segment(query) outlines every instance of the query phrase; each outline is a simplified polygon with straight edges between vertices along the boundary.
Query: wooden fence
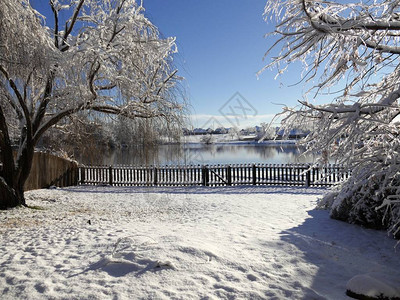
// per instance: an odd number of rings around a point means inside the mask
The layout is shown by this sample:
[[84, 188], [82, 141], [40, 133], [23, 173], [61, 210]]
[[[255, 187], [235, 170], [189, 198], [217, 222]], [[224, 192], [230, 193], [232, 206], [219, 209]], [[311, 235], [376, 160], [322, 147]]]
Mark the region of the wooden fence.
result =
[[51, 186], [64, 187], [78, 184], [78, 164], [70, 160], [46, 153], [40, 152], [35, 152], [33, 159], [31, 172], [25, 184], [24, 189], [29, 190], [44, 188]]
[[124, 166], [85, 166], [79, 168], [78, 182], [82, 185], [101, 185], [124, 186], [190, 186], [194, 185], [213, 186], [256, 185], [281, 185], [304, 186], [308, 187], [313, 186], [332, 186], [348, 178], [350, 173], [342, 167], [337, 165], [315, 166], [300, 164], [286, 164], [282, 165], [270, 164], [242, 164], [238, 165], [216, 165], [161, 166], [148, 166], [144, 167]]

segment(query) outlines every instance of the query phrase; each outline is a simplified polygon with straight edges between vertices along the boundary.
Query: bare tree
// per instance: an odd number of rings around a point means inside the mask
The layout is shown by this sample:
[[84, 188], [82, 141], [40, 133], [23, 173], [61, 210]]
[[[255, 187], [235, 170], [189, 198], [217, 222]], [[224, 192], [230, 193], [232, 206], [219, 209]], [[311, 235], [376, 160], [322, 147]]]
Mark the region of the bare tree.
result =
[[[303, 63], [303, 72], [300, 83], [310, 87], [308, 92], [295, 108], [286, 107], [283, 112], [284, 118], [283, 125], [287, 128], [302, 125], [312, 126], [312, 131], [304, 141], [310, 151], [320, 151], [325, 159], [329, 157], [347, 165], [352, 171], [352, 177], [342, 185], [339, 191], [326, 197], [325, 202], [329, 206], [333, 217], [375, 228], [387, 228], [395, 235], [400, 236], [400, 124], [397, 117], [400, 112], [399, 100], [400, 94], [400, 65], [399, 61], [400, 47], [400, 2], [396, 0], [360, 1], [359, 3], [299, 0], [268, 1], [265, 10], [265, 18], [277, 21], [273, 35], [276, 41], [265, 57], [274, 56], [262, 71], [271, 67], [277, 67], [279, 74], [285, 73], [289, 65], [297, 61]], [[339, 94], [329, 103], [318, 103], [318, 98], [324, 93], [331, 93], [335, 88]], [[311, 101], [305, 99], [309, 97], [315, 98]]]
[[[145, 118], [160, 117], [172, 121], [179, 115], [183, 107], [174, 94], [175, 83], [181, 78], [176, 76], [177, 71], [171, 68], [172, 55], [177, 51], [174, 38], [161, 39], [157, 29], [143, 14], [144, 9], [133, 0], [50, 0], [49, 4], [53, 12], [54, 28], [50, 29], [46, 27], [44, 18], [32, 8], [27, 0], [3, 0], [0, 6], [0, 153], [2, 168], [0, 179], [0, 208], [7, 208], [25, 204], [23, 192], [25, 182], [30, 172], [35, 146], [45, 132], [65, 118], [79, 112], [85, 111], [126, 116], [130, 118]], [[13, 156], [13, 143], [17, 146], [17, 156]], [[60, 17], [69, 13], [70, 17], [65, 20]], [[61, 10], [67, 11], [60, 15]]]

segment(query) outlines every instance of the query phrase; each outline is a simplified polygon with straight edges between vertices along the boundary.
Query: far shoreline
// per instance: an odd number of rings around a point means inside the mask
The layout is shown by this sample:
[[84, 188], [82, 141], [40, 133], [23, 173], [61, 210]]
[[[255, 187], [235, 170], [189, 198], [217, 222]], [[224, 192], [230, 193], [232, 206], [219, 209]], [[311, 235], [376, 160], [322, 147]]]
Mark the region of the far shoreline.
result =
[[159, 145], [170, 145], [174, 144], [179, 145], [201, 145], [208, 146], [215, 145], [219, 146], [228, 145], [246, 145], [263, 146], [290, 145], [295, 145], [300, 141], [298, 140], [274, 140], [260, 141], [262, 142], [256, 141], [246, 141], [235, 140], [231, 141], [219, 141], [208, 143], [203, 142], [199, 141], [192, 141], [170, 142], [162, 143]]

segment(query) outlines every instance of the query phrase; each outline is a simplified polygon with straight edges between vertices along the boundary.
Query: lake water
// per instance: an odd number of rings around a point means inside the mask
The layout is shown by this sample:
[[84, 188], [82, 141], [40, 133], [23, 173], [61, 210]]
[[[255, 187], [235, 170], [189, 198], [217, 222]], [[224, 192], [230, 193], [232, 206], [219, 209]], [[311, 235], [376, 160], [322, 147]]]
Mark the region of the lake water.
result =
[[103, 151], [95, 155], [85, 155], [85, 157], [77, 157], [78, 161], [85, 164], [92, 165], [171, 165], [193, 164], [195, 165], [210, 164], [242, 164], [254, 163], [275, 164], [298, 163], [314, 163], [317, 157], [313, 155], [302, 156], [304, 149], [298, 147], [292, 144], [284, 145], [246, 144], [235, 145], [229, 144], [215, 144], [211, 145], [199, 144], [185, 144], [183, 145], [137, 146], [129, 149], [119, 149], [112, 151]]

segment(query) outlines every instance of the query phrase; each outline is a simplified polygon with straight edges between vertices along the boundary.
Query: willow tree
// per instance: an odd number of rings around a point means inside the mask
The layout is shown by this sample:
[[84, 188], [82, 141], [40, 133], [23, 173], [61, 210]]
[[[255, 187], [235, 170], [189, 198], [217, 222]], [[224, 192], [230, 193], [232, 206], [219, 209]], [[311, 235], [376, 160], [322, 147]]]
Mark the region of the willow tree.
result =
[[0, 209], [25, 204], [23, 192], [24, 184], [30, 173], [35, 146], [45, 132], [64, 119], [83, 111], [119, 115], [131, 118], [151, 118], [158, 117], [172, 120], [180, 115], [183, 106], [174, 95], [175, 84], [179, 79], [171, 64], [173, 55], [176, 51], [175, 39], [171, 38], [161, 38], [157, 29], [143, 14], [144, 9], [133, 0], [50, 0], [49, 3], [54, 19], [52, 28], [47, 27], [45, 18], [30, 6], [29, 0], [2, 0], [0, 7], [0, 155], [2, 167], [0, 175]]
[[[304, 69], [299, 83], [309, 87], [308, 93], [295, 108], [286, 107], [283, 112], [283, 126], [288, 127], [303, 125], [312, 127], [312, 133], [303, 141], [310, 151], [317, 151], [324, 154], [324, 159], [330, 158], [344, 164], [353, 171], [351, 178], [341, 186], [338, 191], [325, 197], [324, 204], [330, 207], [332, 217], [374, 228], [386, 228], [395, 235], [400, 236], [400, 125], [398, 117], [400, 110], [399, 102], [400, 90], [400, 2], [393, 0], [362, 1], [355, 3], [344, 1], [277, 0], [268, 2], [265, 8], [265, 18], [275, 23], [275, 30], [270, 34], [275, 41], [273, 46], [267, 53], [267, 58], [274, 56], [265, 68], [277, 67], [280, 75], [294, 62], [300, 62]], [[322, 103], [318, 99], [322, 95], [333, 91], [340, 92], [328, 103]]]

